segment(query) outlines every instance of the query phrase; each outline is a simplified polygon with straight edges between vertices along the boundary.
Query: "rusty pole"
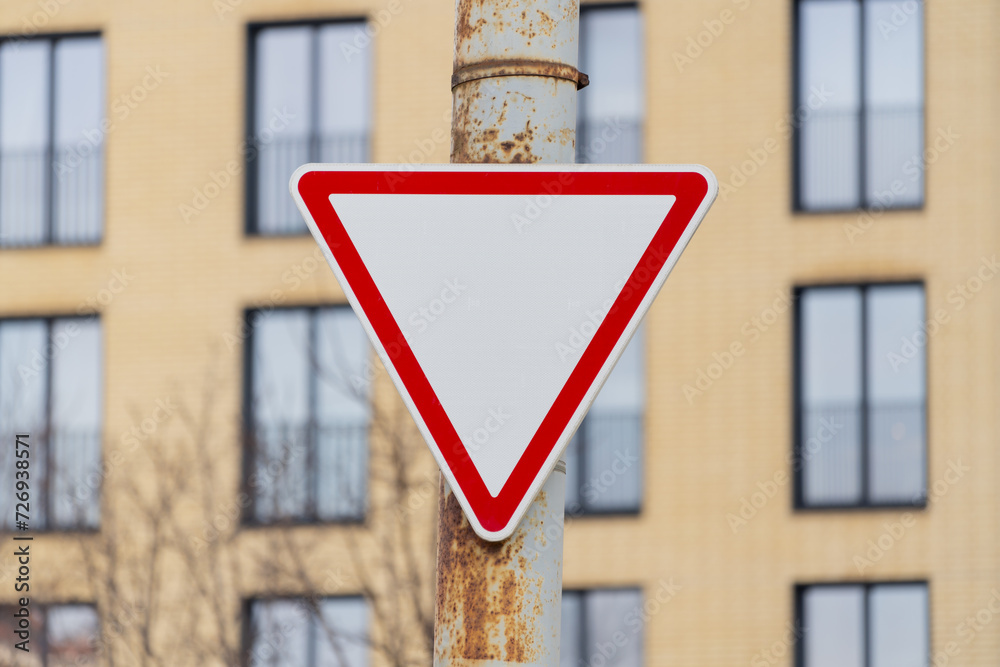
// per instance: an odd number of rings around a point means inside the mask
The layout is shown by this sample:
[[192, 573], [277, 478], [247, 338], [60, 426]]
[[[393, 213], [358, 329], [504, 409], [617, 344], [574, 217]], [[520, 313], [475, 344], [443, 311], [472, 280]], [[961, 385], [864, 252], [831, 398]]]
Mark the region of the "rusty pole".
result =
[[[575, 156], [576, 91], [588, 82], [578, 69], [579, 0], [456, 0], [456, 15], [451, 161], [455, 163], [574, 163]], [[497, 667], [510, 664], [555, 667], [559, 662], [559, 643], [565, 489], [565, 468], [561, 461], [529, 508], [517, 531], [504, 542], [487, 542], [476, 536], [442, 477], [439, 508], [434, 664], [438, 667]]]

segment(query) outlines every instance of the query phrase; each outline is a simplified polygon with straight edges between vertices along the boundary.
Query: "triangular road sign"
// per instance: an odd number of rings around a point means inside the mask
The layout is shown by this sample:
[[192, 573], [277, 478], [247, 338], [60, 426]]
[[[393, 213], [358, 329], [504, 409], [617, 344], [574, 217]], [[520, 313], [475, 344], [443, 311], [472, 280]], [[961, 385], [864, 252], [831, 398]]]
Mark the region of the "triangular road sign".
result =
[[717, 193], [717, 180], [705, 167], [689, 165], [305, 165], [294, 173], [289, 187], [303, 215], [475, 531], [487, 540], [508, 538], [554, 466]]

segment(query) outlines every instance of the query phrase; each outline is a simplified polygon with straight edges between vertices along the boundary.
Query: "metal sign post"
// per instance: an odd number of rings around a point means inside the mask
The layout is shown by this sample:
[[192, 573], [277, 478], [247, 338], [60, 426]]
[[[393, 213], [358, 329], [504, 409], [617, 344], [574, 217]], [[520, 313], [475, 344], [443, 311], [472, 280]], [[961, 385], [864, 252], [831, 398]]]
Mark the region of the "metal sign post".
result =
[[[459, 163], [573, 163], [575, 159], [576, 94], [586, 80], [578, 71], [579, 0], [535, 0], [531, 2], [504, 0], [456, 0], [456, 16], [451, 161]], [[485, 542], [474, 533], [458, 502], [442, 478], [439, 506], [434, 666], [522, 664], [552, 667], [559, 663], [559, 647], [565, 489], [565, 467], [560, 465], [548, 480], [512, 536], [501, 542]]]

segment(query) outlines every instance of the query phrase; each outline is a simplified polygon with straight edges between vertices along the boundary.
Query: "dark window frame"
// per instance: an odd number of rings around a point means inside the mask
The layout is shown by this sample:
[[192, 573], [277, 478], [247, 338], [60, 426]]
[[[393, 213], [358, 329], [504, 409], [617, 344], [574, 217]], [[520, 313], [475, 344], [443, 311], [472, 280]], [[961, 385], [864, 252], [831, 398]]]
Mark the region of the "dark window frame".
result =
[[[366, 26], [370, 24], [370, 17], [365, 15], [323, 17], [247, 23], [245, 53], [247, 54], [245, 115], [244, 120], [248, 142], [254, 147], [243, 160], [244, 176], [244, 235], [253, 238], [287, 238], [300, 239], [310, 234], [307, 226], [297, 231], [261, 233], [259, 226], [257, 201], [258, 183], [258, 164], [259, 148], [256, 141], [256, 116], [255, 111], [257, 87], [257, 39], [260, 32], [269, 28], [306, 27], [316, 31], [327, 25], [356, 23]], [[313, 124], [318, 117], [319, 95], [318, 85], [315, 81], [319, 71], [319, 54], [315, 38], [310, 58], [311, 58], [313, 89], [310, 94], [310, 106], [313, 112]], [[309, 134], [310, 154], [309, 162], [318, 162], [316, 128], [312, 127]], [[370, 132], [367, 138], [369, 156], [371, 152], [372, 137]], [[374, 96], [374, 86], [368, 92]]]
[[[792, 171], [791, 208], [793, 213], [803, 216], [816, 216], [857, 213], [876, 211], [880, 215], [921, 211], [926, 207], [929, 164], [924, 164], [922, 170], [921, 196], [919, 203], [885, 207], [880, 204], [867, 201], [867, 157], [866, 122], [869, 109], [865, 92], [866, 73], [865, 50], [866, 26], [864, 5], [872, 0], [849, 0], [859, 4], [859, 63], [858, 154], [857, 165], [859, 189], [857, 206], [811, 208], [804, 205], [801, 195], [803, 166], [801, 158], [803, 124], [795, 119], [801, 105], [801, 76], [802, 72], [801, 51], [803, 40], [800, 28], [800, 6], [805, 2], [820, 2], [824, 0], [791, 0], [792, 6], [792, 45], [791, 62], [792, 90], [790, 116], [793, 120], [791, 142], [791, 167]], [[921, 104], [915, 108], [921, 114], [921, 159], [927, 150], [927, 125], [926, 121], [927, 101], [927, 41], [926, 18], [922, 13], [921, 30], [921, 75]], [[921, 5], [925, 9], [925, 0], [917, 0]]]
[[[322, 311], [334, 310], [351, 311], [350, 305], [345, 303], [312, 305], [295, 305], [269, 308], [261, 307], [245, 309], [242, 322], [247, 332], [243, 345], [242, 446], [242, 463], [241, 490], [250, 501], [242, 517], [242, 524], [248, 528], [267, 528], [275, 526], [367, 525], [370, 508], [368, 502], [371, 475], [370, 458], [366, 467], [364, 486], [364, 510], [356, 515], [330, 519], [318, 518], [314, 505], [308, 517], [299, 518], [285, 518], [273, 520], [261, 520], [256, 517], [256, 496], [249, 484], [249, 478], [254, 473], [255, 453], [255, 428], [253, 404], [254, 380], [254, 344], [256, 329], [253, 320], [256, 313], [264, 313], [266, 317], [282, 313], [305, 312], [309, 320], [310, 355], [316, 348], [316, 328], [317, 314]], [[315, 433], [317, 381], [316, 374], [311, 372], [309, 376], [309, 414], [307, 422], [310, 434]], [[317, 496], [317, 477], [310, 479], [309, 499], [314, 503]], [[316, 443], [311, 439], [307, 446], [307, 457], [310, 462], [316, 454]], [[369, 422], [365, 445], [370, 454], [371, 422]], [[307, 464], [308, 469], [316, 469], [311, 465]]]
[[905, 580], [847, 581], [820, 581], [794, 584], [793, 596], [794, 630], [800, 634], [794, 644], [794, 667], [805, 667], [805, 641], [807, 641], [804, 596], [807, 590], [816, 587], [862, 587], [864, 597], [864, 616], [862, 620], [864, 631], [865, 661], [866, 665], [871, 662], [871, 629], [870, 625], [871, 607], [871, 594], [873, 589], [917, 585], [923, 586], [926, 592], [927, 604], [924, 621], [928, 639], [927, 655], [932, 656], [931, 648], [933, 643], [931, 622], [932, 594], [929, 579], [906, 579]]
[[[920, 280], [840, 282], [798, 285], [793, 288], [793, 312], [792, 365], [793, 371], [792, 420], [793, 433], [792, 444], [793, 510], [805, 512], [879, 511], [884, 510], [924, 510], [928, 507], [927, 497], [930, 444], [928, 406], [930, 402], [927, 361], [930, 341], [922, 348], [925, 364], [923, 416], [924, 436], [923, 478], [924, 486], [921, 499], [912, 503], [888, 502], [871, 502], [869, 498], [868, 477], [868, 458], [870, 443], [870, 435], [868, 431], [868, 413], [869, 409], [867, 360], [868, 356], [867, 301], [869, 288], [919, 286], [923, 292], [925, 321], [927, 311], [927, 294], [926, 283]], [[857, 503], [833, 503], [817, 505], [807, 504], [804, 499], [804, 466], [797, 464], [803, 459], [802, 422], [802, 391], [804, 385], [802, 355], [802, 319], [801, 296], [805, 291], [853, 288], [861, 290], [861, 303], [859, 323], [861, 331], [861, 353], [859, 361], [861, 368], [860, 434], [861, 498]]]
[[[104, 484], [94, 490], [98, 515], [96, 527], [74, 525], [65, 528], [51, 525], [50, 515], [53, 504], [49, 488], [52, 452], [47, 440], [53, 431], [52, 418], [52, 390], [53, 362], [57, 355], [47, 360], [44, 366], [45, 380], [45, 429], [43, 435], [45, 439], [45, 467], [46, 475], [41, 493], [45, 496], [45, 508], [46, 520], [44, 525], [39, 526], [36, 519], [28, 519], [33, 534], [80, 535], [95, 534], [101, 531]], [[99, 314], [85, 314], [0, 316], [0, 327], [9, 322], [43, 322], [45, 326], [47, 345], [52, 339], [52, 330], [55, 321], [96, 321], [101, 328], [102, 340], [101, 356], [102, 364], [104, 359], [104, 337], [103, 324]], [[99, 465], [103, 467], [104, 459], [104, 437], [105, 415], [102, 414], [101, 429], [97, 436], [101, 445]], [[31, 495], [32, 499], [37, 497], [37, 489], [33, 487]], [[107, 395], [105, 386], [101, 386], [102, 398]], [[106, 375], [102, 379], [105, 384], [107, 380]], [[33, 438], [37, 436], [33, 433], [28, 433]], [[90, 604], [88, 603], [65, 603], [69, 604]]]
[[[255, 637], [253, 631], [253, 606], [258, 603], [291, 602], [302, 602], [309, 611], [310, 621], [318, 614], [322, 602], [328, 600], [359, 600], [364, 602], [370, 618], [370, 605], [364, 596], [359, 594], [335, 595], [292, 595], [282, 594], [273, 596], [261, 595], [245, 598], [242, 605], [241, 640], [241, 667], [249, 667], [252, 663], [252, 657], [251, 653]], [[314, 642], [310, 641], [310, 645], [307, 651], [309, 658], [307, 665], [315, 665]], [[310, 640], [313, 640], [310, 628]]]
[[[102, 169], [104, 174], [103, 187], [98, 194], [104, 204], [99, 234], [96, 239], [79, 242], [55, 241], [54, 236], [55, 205], [53, 183], [54, 173], [55, 115], [56, 111], [55, 96], [55, 48], [59, 41], [86, 38], [96, 38], [102, 40], [102, 46], [106, 46], [102, 32], [98, 30], [85, 31], [39, 33], [28, 36], [11, 34], [0, 36], [0, 45], [10, 42], [45, 41], [50, 42], [50, 55], [47, 72], [48, 124], [46, 129], [44, 198], [43, 202], [44, 212], [43, 218], [44, 232], [42, 240], [36, 243], [6, 245], [0, 240], [0, 250], [27, 250], [41, 248], [63, 247], [76, 248], [94, 248], [102, 245], [106, 230], [107, 174], [106, 163], [102, 163]], [[104, 110], [107, 119], [107, 89], [105, 89]], [[105, 76], [107, 73], [107, 66], [105, 62]]]

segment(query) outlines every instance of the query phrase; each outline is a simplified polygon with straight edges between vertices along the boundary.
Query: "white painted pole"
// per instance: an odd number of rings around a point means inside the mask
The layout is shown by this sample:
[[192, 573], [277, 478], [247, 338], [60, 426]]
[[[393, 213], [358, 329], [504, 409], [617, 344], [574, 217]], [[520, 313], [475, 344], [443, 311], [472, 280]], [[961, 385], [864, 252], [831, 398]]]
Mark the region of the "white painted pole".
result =
[[[579, 0], [456, 0], [456, 18], [451, 161], [459, 163], [574, 163], [575, 157], [576, 94], [587, 78], [578, 72]], [[560, 462], [528, 510], [515, 533], [504, 542], [490, 543], [475, 535], [455, 497], [442, 478], [439, 509], [434, 665], [438, 667], [499, 667], [510, 664], [555, 667], [559, 661], [565, 480], [565, 466]]]

